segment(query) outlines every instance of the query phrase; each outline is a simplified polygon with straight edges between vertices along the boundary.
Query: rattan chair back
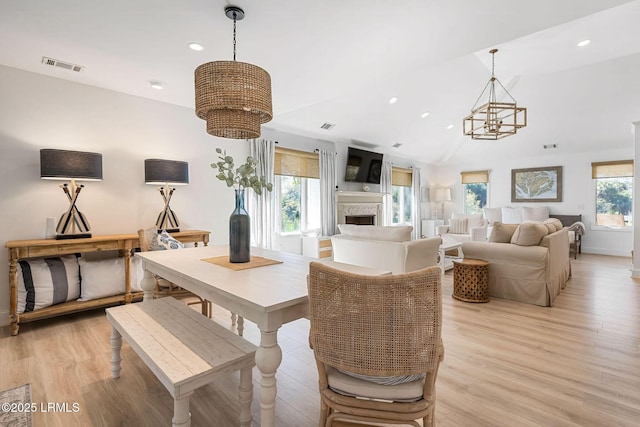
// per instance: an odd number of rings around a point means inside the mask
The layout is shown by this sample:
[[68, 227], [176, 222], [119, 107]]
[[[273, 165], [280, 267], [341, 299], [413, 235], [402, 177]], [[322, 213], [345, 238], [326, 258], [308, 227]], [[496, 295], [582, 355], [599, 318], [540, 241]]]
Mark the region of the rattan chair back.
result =
[[[347, 419], [375, 420], [412, 420], [423, 418], [424, 425], [432, 425], [433, 419], [435, 377], [444, 352], [441, 339], [442, 307], [441, 270], [436, 266], [404, 274], [384, 276], [366, 276], [339, 270], [317, 262], [311, 262], [309, 275], [310, 341], [318, 366], [322, 407], [320, 425], [330, 425], [333, 418], [340, 416]], [[376, 376], [398, 376], [426, 373], [423, 398], [419, 401], [410, 403], [367, 401], [334, 393], [327, 385], [327, 369], [325, 365], [357, 374]]]

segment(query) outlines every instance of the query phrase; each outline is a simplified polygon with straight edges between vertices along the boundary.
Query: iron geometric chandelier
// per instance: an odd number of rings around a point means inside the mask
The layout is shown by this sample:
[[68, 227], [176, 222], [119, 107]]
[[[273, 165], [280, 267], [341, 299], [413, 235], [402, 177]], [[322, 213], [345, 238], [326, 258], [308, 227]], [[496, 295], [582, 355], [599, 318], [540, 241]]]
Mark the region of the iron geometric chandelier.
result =
[[[518, 107], [516, 101], [495, 76], [494, 71], [495, 65], [494, 56], [498, 49], [492, 49], [490, 52], [492, 56], [492, 73], [489, 81], [476, 101], [472, 109], [471, 114], [463, 119], [463, 133], [477, 140], [497, 140], [512, 135], [516, 134], [517, 130], [526, 126], [527, 122], [527, 110], [523, 107]], [[496, 81], [512, 102], [498, 102], [495, 85]], [[478, 103], [485, 95], [488, 90], [488, 101], [477, 108]]]
[[225, 11], [226, 16], [233, 21], [233, 61], [218, 61], [205, 63], [195, 69], [195, 105], [196, 115], [207, 122], [207, 132], [212, 135], [220, 137], [238, 139], [252, 139], [260, 136], [260, 125], [269, 122], [273, 117], [272, 109], [271, 82], [270, 75], [263, 69], [252, 64], [236, 61], [236, 21], [244, 19], [245, 14], [241, 8], [233, 6], [226, 6]]

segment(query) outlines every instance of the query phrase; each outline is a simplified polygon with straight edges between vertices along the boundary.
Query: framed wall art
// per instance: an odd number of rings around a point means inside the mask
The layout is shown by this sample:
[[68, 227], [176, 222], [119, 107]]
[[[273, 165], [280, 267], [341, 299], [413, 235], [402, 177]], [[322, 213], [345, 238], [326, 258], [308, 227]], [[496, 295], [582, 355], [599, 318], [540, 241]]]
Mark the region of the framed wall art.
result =
[[511, 174], [511, 202], [562, 202], [562, 166], [554, 166], [552, 167], [543, 167], [523, 169], [512, 169]]

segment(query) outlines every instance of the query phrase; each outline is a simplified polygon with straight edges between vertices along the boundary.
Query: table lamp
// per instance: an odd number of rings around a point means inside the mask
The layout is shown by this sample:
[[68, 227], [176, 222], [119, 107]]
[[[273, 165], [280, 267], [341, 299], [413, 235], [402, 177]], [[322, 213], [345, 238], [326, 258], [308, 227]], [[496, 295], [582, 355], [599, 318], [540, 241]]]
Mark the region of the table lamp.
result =
[[158, 159], [145, 159], [145, 183], [153, 185], [162, 185], [159, 190], [164, 202], [164, 208], [158, 216], [155, 227], [159, 230], [165, 230], [168, 232], [175, 232], [179, 231], [179, 221], [177, 216], [170, 207], [170, 201], [175, 189], [169, 186], [184, 185], [189, 184], [188, 162]]
[[60, 185], [70, 203], [69, 208], [61, 216], [56, 227], [56, 239], [86, 238], [91, 237], [89, 222], [85, 216], [77, 207], [78, 196], [84, 185], [76, 186], [75, 181], [99, 181], [103, 179], [102, 164], [102, 155], [98, 153], [52, 149], [40, 149], [40, 157], [41, 179], [70, 180], [70, 185], [66, 183]]
[[444, 221], [444, 212], [445, 202], [450, 201], [451, 201], [451, 189], [449, 188], [437, 188], [435, 192], [435, 201], [437, 202], [441, 202], [441, 206], [442, 218]]

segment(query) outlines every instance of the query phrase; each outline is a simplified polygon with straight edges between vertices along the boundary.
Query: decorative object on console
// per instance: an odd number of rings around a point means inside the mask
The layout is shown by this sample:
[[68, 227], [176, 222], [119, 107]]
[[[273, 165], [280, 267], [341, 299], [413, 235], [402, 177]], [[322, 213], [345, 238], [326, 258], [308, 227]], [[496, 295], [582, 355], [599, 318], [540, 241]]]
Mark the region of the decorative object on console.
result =
[[248, 63], [236, 61], [236, 21], [244, 19], [245, 14], [241, 8], [233, 6], [226, 6], [225, 11], [226, 16], [233, 21], [233, 61], [218, 61], [205, 63], [195, 69], [195, 97], [196, 115], [207, 122], [207, 133], [220, 137], [236, 139], [252, 139], [260, 136], [260, 125], [271, 121], [273, 115], [272, 110], [271, 83], [270, 75], [262, 68]]
[[450, 201], [451, 201], [452, 197], [451, 196], [451, 189], [449, 188], [437, 188], [435, 192], [435, 201], [441, 203], [441, 216], [443, 220], [444, 218], [444, 212], [445, 202]]
[[256, 171], [257, 160], [248, 155], [247, 161], [233, 170], [234, 160], [219, 148], [216, 148], [216, 152], [220, 161], [210, 165], [213, 169], [217, 169], [220, 172], [215, 176], [219, 179], [226, 182], [228, 188], [237, 185], [235, 192], [235, 208], [231, 215], [229, 225], [229, 261], [233, 263], [249, 262], [251, 260], [250, 253], [250, 219], [248, 214], [244, 207], [244, 188], [248, 187], [253, 189], [258, 195], [262, 194], [263, 188], [270, 192], [273, 187], [271, 183], [266, 183], [264, 176], [258, 177]]
[[76, 206], [78, 197], [83, 185], [76, 186], [75, 180], [94, 181], [102, 181], [102, 155], [97, 153], [52, 149], [40, 149], [40, 157], [41, 179], [70, 180], [70, 187], [67, 183], [60, 185], [69, 200], [70, 205], [66, 212], [61, 215], [56, 228], [56, 239], [79, 238], [86, 238], [91, 237], [89, 223], [86, 217]]
[[[507, 136], [516, 134], [518, 129], [525, 127], [527, 124], [527, 110], [523, 107], [518, 107], [516, 101], [495, 76], [495, 54], [499, 49], [493, 49], [488, 52], [492, 54], [492, 64], [491, 77], [472, 108], [471, 114], [463, 119], [463, 133], [477, 140], [497, 140]], [[497, 82], [504, 92], [513, 102], [498, 102], [496, 93], [495, 82]], [[483, 97], [488, 90], [488, 101], [478, 107], [478, 103]]]
[[179, 231], [179, 221], [177, 216], [170, 207], [170, 201], [176, 188], [170, 188], [170, 186], [183, 185], [187, 185], [189, 181], [188, 163], [183, 161], [166, 160], [158, 159], [145, 159], [145, 184], [165, 184], [158, 189], [164, 201], [164, 210], [159, 213], [156, 223], [157, 230], [166, 230], [170, 232], [175, 232]]
[[562, 166], [555, 166], [553, 167], [545, 167], [521, 169], [512, 169], [511, 173], [512, 177], [511, 188], [511, 202], [562, 202]]

